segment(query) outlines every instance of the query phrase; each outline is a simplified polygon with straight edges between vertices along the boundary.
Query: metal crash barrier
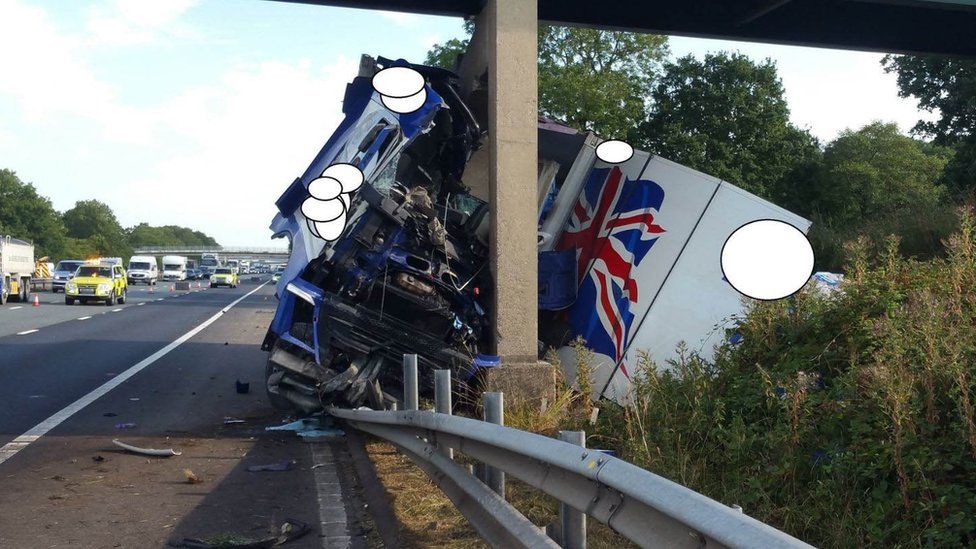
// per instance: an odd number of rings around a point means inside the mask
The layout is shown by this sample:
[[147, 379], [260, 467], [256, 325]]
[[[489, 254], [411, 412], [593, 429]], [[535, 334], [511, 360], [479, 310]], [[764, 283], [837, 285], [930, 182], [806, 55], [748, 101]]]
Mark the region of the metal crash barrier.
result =
[[[416, 383], [408, 383], [404, 394], [405, 411], [330, 408], [327, 412], [348, 422], [350, 426], [393, 443], [431, 477], [486, 541], [496, 547], [560, 547], [543, 529], [535, 525], [504, 499], [505, 475], [510, 475], [562, 502], [561, 521], [547, 531], [560, 538], [561, 547], [585, 547], [585, 515], [598, 520], [641, 547], [731, 548], [795, 548], [811, 546], [721, 503], [618, 458], [581, 446], [582, 433], [564, 432], [561, 440], [502, 426], [501, 393], [485, 393], [485, 421], [438, 412], [417, 410]], [[460, 452], [484, 464], [478, 476], [451, 459], [448, 449]], [[416, 357], [404, 356], [404, 379], [416, 380]], [[443, 374], [438, 373], [437, 401], [449, 396]], [[434, 407], [439, 410], [451, 410], [440, 401]]]

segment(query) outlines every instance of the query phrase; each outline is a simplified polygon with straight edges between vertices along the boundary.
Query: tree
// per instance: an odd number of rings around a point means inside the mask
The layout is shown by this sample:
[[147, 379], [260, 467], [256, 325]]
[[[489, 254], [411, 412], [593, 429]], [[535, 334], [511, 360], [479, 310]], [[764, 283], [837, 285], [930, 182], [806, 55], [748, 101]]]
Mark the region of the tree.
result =
[[538, 37], [538, 64], [539, 107], [542, 114], [561, 120], [578, 129], [594, 131], [604, 137], [626, 139], [633, 135], [635, 128], [644, 115], [646, 95], [659, 72], [662, 62], [668, 55], [667, 36], [572, 27], [540, 26]]
[[59, 257], [63, 253], [66, 242], [64, 235], [64, 227], [60, 216], [48, 198], [38, 194], [33, 184], [21, 181], [14, 171], [0, 168], [0, 235], [8, 235], [33, 242], [35, 246], [35, 254], [37, 258], [46, 256]]
[[[668, 52], [666, 36], [540, 25], [538, 36], [538, 67], [539, 109], [541, 114], [560, 120], [579, 129], [593, 131], [607, 138], [627, 138], [641, 119], [648, 90]], [[426, 63], [454, 70], [456, 56], [465, 51], [470, 39], [453, 39], [445, 43], [435, 45], [427, 54]], [[469, 37], [473, 31], [473, 22], [467, 21], [464, 27]]]
[[796, 188], [790, 176], [801, 166], [815, 164], [819, 152], [816, 140], [806, 131], [797, 128], [789, 122], [789, 110], [775, 65], [770, 59], [758, 64], [741, 54], [720, 52], [706, 55], [701, 61], [689, 55], [667, 63], [651, 94], [651, 107], [648, 115], [637, 131], [636, 140], [639, 145], [672, 160], [728, 181], [749, 191], [780, 203], [793, 201]]
[[146, 246], [215, 246], [219, 245], [213, 238], [201, 232], [184, 227], [170, 225], [158, 227], [151, 226], [146, 223], [141, 223], [128, 229], [127, 233], [130, 244], [135, 247]]
[[860, 226], [868, 222], [909, 210], [914, 215], [924, 215], [939, 203], [944, 193], [944, 188], [937, 183], [951, 153], [948, 149], [923, 142], [901, 134], [894, 123], [874, 122], [858, 130], [846, 130], [825, 148], [820, 172], [816, 184], [817, 192], [810, 206], [830, 223], [836, 225]]
[[455, 70], [458, 60], [458, 56], [462, 54], [466, 51], [470, 41], [470, 37], [473, 33], [474, 29], [474, 24], [473, 20], [465, 20], [463, 25], [467, 38], [460, 39], [456, 38], [451, 39], [442, 44], [434, 44], [427, 54], [425, 60], [425, 64], [439, 67], [449, 70]]
[[87, 245], [91, 246], [97, 251], [97, 255], [126, 257], [131, 254], [131, 247], [127, 240], [125, 232], [119, 223], [114, 213], [108, 205], [96, 200], [77, 201], [74, 207], [64, 212], [63, 217], [68, 236], [75, 239], [87, 241]]
[[957, 194], [976, 189], [976, 60], [935, 56], [901, 56], [887, 55], [881, 62], [888, 73], [896, 73], [900, 96], [917, 98], [920, 107], [930, 112], [938, 111], [939, 117], [936, 121], [919, 121], [912, 131], [916, 134], [934, 138], [936, 143], [955, 147], [956, 153], [947, 166], [944, 179], [951, 192]]

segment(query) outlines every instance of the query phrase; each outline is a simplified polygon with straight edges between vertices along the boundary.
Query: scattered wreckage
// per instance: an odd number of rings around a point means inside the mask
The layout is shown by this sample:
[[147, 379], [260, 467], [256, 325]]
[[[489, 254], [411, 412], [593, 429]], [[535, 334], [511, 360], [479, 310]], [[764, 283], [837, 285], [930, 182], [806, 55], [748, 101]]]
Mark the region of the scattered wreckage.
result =
[[[343, 103], [344, 120], [305, 171], [276, 201], [278, 212], [270, 226], [276, 237], [288, 237], [292, 254], [275, 290], [280, 302], [262, 347], [270, 353], [265, 375], [268, 394], [274, 406], [312, 413], [330, 405], [386, 408], [396, 399], [383, 388], [402, 387], [402, 355], [417, 353], [422, 387], [433, 387], [433, 369], [449, 368], [462, 384], [478, 379], [480, 369], [490, 364], [493, 283], [488, 263], [490, 217], [485, 156], [486, 89], [477, 89], [462, 101], [457, 75], [443, 69], [365, 56], [358, 77], [348, 84]], [[736, 228], [757, 219], [779, 219], [805, 232], [810, 222], [720, 180], [640, 150], [612, 165], [597, 158], [598, 137], [540, 118], [538, 179], [540, 352], [555, 347], [569, 379], [575, 378], [576, 360], [570, 342], [581, 336], [592, 351], [593, 396], [626, 402], [638, 349], [645, 349], [658, 364], [664, 364], [681, 340], [696, 345], [703, 356], [725, 337], [716, 326], [743, 309], [741, 297], [724, 278], [718, 258], [725, 240]], [[356, 167], [363, 176], [354, 193], [342, 195], [345, 226], [334, 239], [324, 240], [315, 221], [303, 215], [302, 203], [310, 197], [310, 184], [338, 164]], [[391, 66], [411, 68], [423, 77], [422, 104], [410, 113], [391, 110], [392, 102], [373, 88], [372, 75]]]

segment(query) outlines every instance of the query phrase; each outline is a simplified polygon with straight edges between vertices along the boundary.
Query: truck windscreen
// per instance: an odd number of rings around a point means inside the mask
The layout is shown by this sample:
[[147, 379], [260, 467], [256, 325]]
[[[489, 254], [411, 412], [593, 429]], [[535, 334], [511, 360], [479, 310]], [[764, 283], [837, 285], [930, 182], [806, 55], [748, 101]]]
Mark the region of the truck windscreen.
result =
[[146, 262], [134, 262], [129, 264], [128, 270], [150, 270], [150, 264]]
[[184, 266], [179, 264], [164, 264], [163, 269], [166, 271], [178, 271], [183, 270]]

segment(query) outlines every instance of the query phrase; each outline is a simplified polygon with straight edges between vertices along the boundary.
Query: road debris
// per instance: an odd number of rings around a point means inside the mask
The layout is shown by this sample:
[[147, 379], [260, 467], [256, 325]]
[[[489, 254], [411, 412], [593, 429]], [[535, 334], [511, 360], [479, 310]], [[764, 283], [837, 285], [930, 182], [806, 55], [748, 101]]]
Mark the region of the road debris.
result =
[[183, 469], [183, 473], [187, 483], [190, 484], [198, 484], [204, 481], [198, 477], [193, 471], [187, 468], [188, 469]]
[[332, 421], [331, 417], [325, 417], [319, 414], [304, 418], [282, 425], [266, 427], [266, 431], [295, 431], [301, 438], [328, 437], [343, 436], [344, 432], [342, 430], [332, 427]]
[[253, 539], [241, 534], [231, 533], [222, 533], [202, 539], [192, 538], [185, 538], [175, 546], [193, 549], [255, 549], [275, 547], [297, 539], [308, 533], [310, 529], [307, 523], [293, 519], [287, 519], [280, 527], [274, 528], [268, 537], [257, 539]]
[[103, 417], [116, 417], [117, 415], [116, 413], [112, 412], [105, 412], [107, 413], [103, 413]]
[[225, 425], [237, 424], [241, 424], [245, 423], [245, 420], [231, 417], [230, 418], [229, 416], [224, 418], [223, 423]]
[[95, 462], [103, 462], [107, 459], [100, 455], [94, 455], [96, 456], [92, 456], [92, 460]]
[[250, 472], [280, 472], [292, 470], [296, 462], [293, 460], [285, 460], [283, 461], [269, 464], [248, 466], [247, 469]]
[[132, 422], [124, 422], [122, 423], [117, 423], [115, 426], [116, 429], [127, 429], [134, 428], [136, 427], [136, 423]]
[[[127, 444], [116, 439], [113, 439], [113, 444], [130, 452], [144, 455], [160, 457], [180, 456], [182, 452], [171, 449], [161, 449], [143, 448]], [[100, 458], [102, 456], [95, 456]], [[96, 461], [102, 461], [100, 460], [96, 459]]]
[[238, 380], [235, 382], [236, 386], [236, 390], [238, 394], [245, 394], [249, 393], [249, 382], [242, 382]]

